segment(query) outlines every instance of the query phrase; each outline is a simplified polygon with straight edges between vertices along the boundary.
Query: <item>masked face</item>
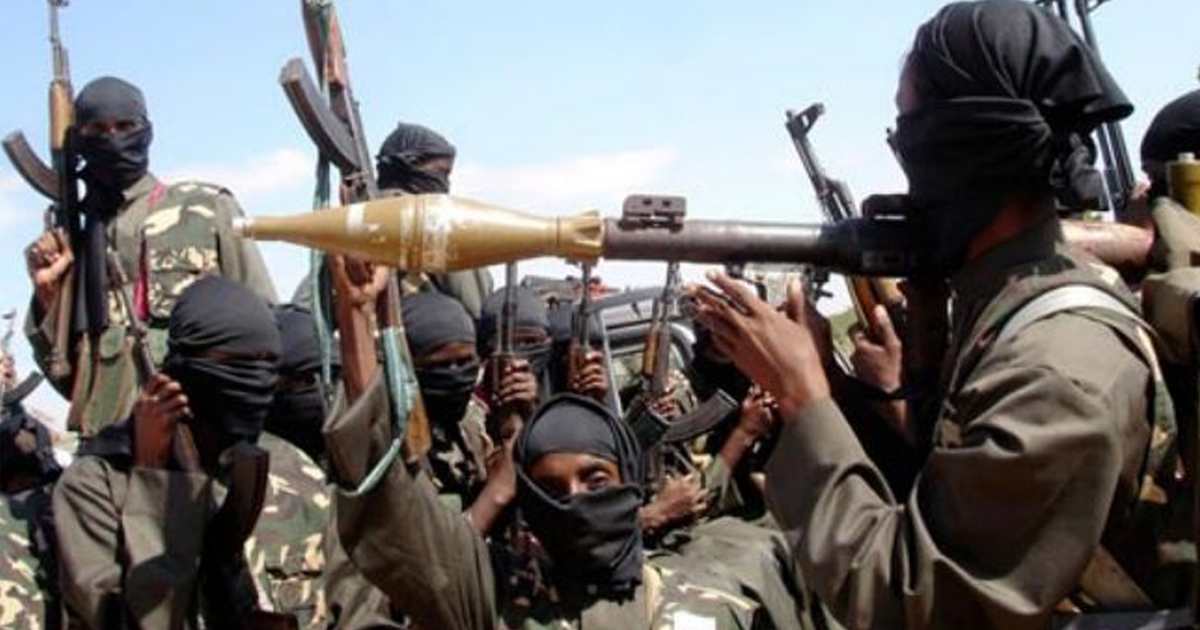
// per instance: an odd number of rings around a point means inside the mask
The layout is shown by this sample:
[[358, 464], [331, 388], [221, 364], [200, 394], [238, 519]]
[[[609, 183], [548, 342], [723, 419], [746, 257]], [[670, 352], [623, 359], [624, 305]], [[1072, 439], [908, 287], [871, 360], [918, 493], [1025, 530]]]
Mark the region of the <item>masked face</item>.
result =
[[90, 187], [115, 192], [123, 191], [136, 182], [148, 172], [149, 149], [153, 136], [151, 125], [146, 121], [119, 120], [94, 122], [79, 128], [77, 136], [77, 148], [86, 163], [82, 176]]
[[565, 587], [587, 585], [608, 593], [626, 592], [640, 581], [642, 544], [638, 513], [642, 501], [640, 452], [631, 429], [615, 418], [607, 408], [578, 395], [566, 394], [550, 399], [523, 429], [513, 450], [518, 469], [518, 503], [529, 525], [558, 568], [556, 582]]
[[480, 373], [480, 363], [477, 358], [473, 357], [462, 362], [422, 367], [417, 367], [415, 371], [426, 410], [431, 420], [443, 426], [455, 426], [464, 416]]
[[545, 375], [548, 368], [551, 356], [552, 341], [545, 332], [540, 331], [518, 331], [516, 341], [516, 353], [529, 361], [532, 373], [540, 379]]

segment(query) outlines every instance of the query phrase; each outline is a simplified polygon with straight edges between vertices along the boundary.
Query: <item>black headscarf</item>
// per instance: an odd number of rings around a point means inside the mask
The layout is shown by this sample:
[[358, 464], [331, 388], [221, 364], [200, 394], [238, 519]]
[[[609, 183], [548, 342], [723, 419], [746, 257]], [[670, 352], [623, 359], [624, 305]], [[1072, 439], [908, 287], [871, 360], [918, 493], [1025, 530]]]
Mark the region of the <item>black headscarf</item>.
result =
[[264, 300], [244, 286], [219, 276], [205, 276], [196, 281], [181, 294], [171, 313], [168, 328], [168, 350], [162, 370], [183, 386], [196, 422], [208, 425], [231, 437], [256, 440], [262, 430], [275, 393], [281, 345], [280, 333], [274, 316]]
[[949, 270], [960, 265], [970, 239], [994, 218], [1001, 207], [1017, 192], [1052, 189], [1067, 207], [1078, 208], [1103, 195], [1102, 181], [1091, 165], [1093, 160], [1087, 135], [1102, 123], [1122, 118], [1132, 113], [1132, 106], [1094, 54], [1064, 21], [1030, 3], [1013, 0], [986, 0], [950, 4], [918, 29], [908, 61], [907, 76], [918, 92], [918, 108], [898, 117], [896, 139], [920, 222], [926, 222], [937, 243], [937, 260]]
[[[321, 357], [315, 319], [307, 308], [291, 304], [284, 304], [273, 308], [281, 339], [281, 354], [279, 368], [279, 383], [265, 427], [268, 431], [289, 441], [318, 462], [323, 458], [324, 442], [321, 431], [327, 410], [326, 400], [320, 386]], [[340, 367], [340, 358], [335, 351], [332, 361], [335, 371]]]
[[[1165, 163], [1176, 160], [1180, 153], [1200, 154], [1200, 90], [1195, 90], [1175, 99], [1160, 110], [1155, 116], [1146, 132], [1142, 142], [1140, 152], [1144, 170], [1147, 162]], [[1164, 177], [1155, 177], [1151, 189], [1151, 196], [1161, 196], [1166, 194], [1166, 183]]]
[[[532, 290], [522, 287], [517, 289], [516, 301], [517, 301], [515, 329], [518, 334], [529, 333], [546, 335], [547, 339], [544, 343], [519, 345], [517, 353], [530, 361], [533, 373], [540, 378], [546, 373], [551, 348], [549, 316], [545, 304]], [[485, 301], [482, 307], [477, 334], [478, 346], [481, 353], [490, 354], [494, 349], [505, 298], [505, 293], [503, 288], [492, 293]]]
[[399, 189], [413, 194], [449, 192], [449, 181], [444, 173], [424, 167], [429, 160], [437, 158], [455, 158], [456, 148], [437, 132], [420, 125], [400, 122], [397, 127], [385, 140], [377, 157], [377, 172], [378, 184], [381, 189]]
[[[413, 356], [419, 358], [449, 343], [475, 343], [476, 335], [473, 321], [460, 302], [436, 291], [424, 291], [403, 298], [403, 318], [407, 339]], [[443, 427], [456, 425], [463, 417], [479, 376], [480, 362], [476, 359], [453, 364], [428, 365], [414, 368], [428, 416]]]
[[[73, 147], [86, 163], [79, 176], [86, 184], [86, 196], [82, 203], [86, 216], [84, 242], [80, 246], [83, 262], [79, 280], [86, 309], [86, 327], [92, 335], [99, 335], [107, 325], [107, 241], [106, 226], [124, 203], [123, 192], [148, 173], [149, 147], [153, 137], [152, 127], [148, 119], [144, 96], [137, 87], [121, 79], [107, 76], [93, 80], [82, 89], [75, 100], [75, 129], [97, 121], [135, 121], [141, 124], [137, 129], [127, 132], [87, 136], [71, 131]], [[85, 321], [82, 317], [74, 326], [78, 332], [83, 329]]]
[[[88, 186], [88, 197], [93, 198], [95, 192], [119, 193], [138, 181], [147, 172], [149, 160], [148, 153], [153, 134], [143, 94], [136, 86], [116, 77], [101, 77], [87, 84], [80, 92], [75, 101], [76, 127], [82, 127], [90, 123], [103, 120], [139, 122], [139, 128], [129, 132], [91, 136], [78, 135], [76, 139], [78, 152], [87, 161], [81, 175]], [[112, 213], [117, 207], [103, 207], [93, 203], [87, 204], [89, 212]]]
[[22, 481], [29, 482], [36, 479], [39, 484], [53, 482], [60, 476], [62, 470], [54, 456], [51, 437], [47, 428], [27, 413], [18, 403], [0, 413], [3, 419], [0, 423], [0, 490], [13, 491], [12, 484]]
[[[513, 452], [518, 473], [518, 503], [533, 532], [549, 553], [558, 571], [558, 581], [564, 586], [594, 587], [605, 596], [627, 595], [641, 582], [642, 542], [638, 513], [643, 497], [641, 488], [643, 476], [641, 453], [632, 430], [596, 401], [573, 394], [562, 394], [552, 398], [542, 406], [517, 437]], [[616, 463], [621, 476], [620, 482], [603, 489], [564, 497], [552, 496], [529, 476], [528, 471], [540, 457], [552, 453], [587, 453]]]

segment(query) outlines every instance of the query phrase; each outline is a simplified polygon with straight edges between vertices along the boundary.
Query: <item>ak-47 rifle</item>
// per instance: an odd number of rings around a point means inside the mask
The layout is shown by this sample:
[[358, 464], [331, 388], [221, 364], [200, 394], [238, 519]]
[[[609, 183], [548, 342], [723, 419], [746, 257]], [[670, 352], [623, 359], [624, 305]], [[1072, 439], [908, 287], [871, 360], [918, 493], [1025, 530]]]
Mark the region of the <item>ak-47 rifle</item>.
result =
[[[33, 391], [40, 384], [43, 379], [42, 375], [35, 371], [18, 383], [10, 388], [6, 380], [0, 378], [0, 416], [5, 416], [13, 406], [19, 403]], [[0, 340], [0, 360], [11, 356], [11, 340], [14, 334], [14, 327], [17, 310], [11, 309], [0, 316], [5, 322], [5, 330]]]
[[[1113, 121], [1102, 124], [1096, 131], [1096, 139], [1103, 165], [1103, 174], [1107, 191], [1107, 209], [1112, 210], [1117, 221], [1122, 223], [1126, 218], [1126, 207], [1136, 185], [1136, 179], [1120, 123]], [[1072, 24], [1072, 12], [1082, 37], [1098, 59], [1101, 55], [1098, 42], [1090, 15], [1109, 0], [1035, 0], [1037, 4], [1056, 14], [1068, 24]]]
[[[666, 280], [660, 297], [655, 301], [643, 351], [641, 373], [643, 389], [629, 410], [629, 422], [648, 457], [648, 478], [654, 486], [662, 476], [664, 454], [675, 454], [685, 467], [690, 467], [690, 461], [677, 450], [679, 444], [712, 430], [736, 408], [737, 403], [721, 390], [687, 413], [673, 419], [664, 418], [654, 410], [653, 404], [668, 392], [671, 374], [672, 324], [679, 316], [679, 305], [682, 294], [682, 280], [679, 260], [668, 260]], [[677, 230], [682, 228], [686, 211], [686, 200], [681, 197], [637, 195], [625, 199], [621, 221], [626, 229], [656, 229]]]
[[[137, 314], [134, 300], [130, 292], [128, 278], [118, 254], [114, 251], [108, 251], [107, 256], [108, 276], [112, 285], [119, 289], [117, 293], [125, 315], [126, 333], [132, 344], [131, 352], [136, 371], [139, 388], [143, 387], [159, 372], [149, 348], [149, 336], [147, 327]], [[182, 470], [197, 471], [202, 467], [193, 435], [187, 425], [179, 423], [176, 427], [171, 446], [176, 463]]]
[[[331, 0], [300, 0], [306, 33], [321, 88], [312, 81], [300, 59], [292, 59], [282, 68], [280, 82], [296, 114], [320, 152], [318, 205], [328, 204], [328, 189], [320, 190], [331, 161], [341, 172], [341, 202], [347, 204], [375, 199], [379, 193], [357, 103], [351, 88], [342, 32]], [[347, 399], [351, 402], [361, 395], [379, 368], [375, 347], [375, 320], [379, 325], [379, 337], [382, 348], [384, 377], [392, 410], [397, 440], [387, 459], [394, 458], [402, 439], [406, 458], [412, 461], [428, 452], [431, 438], [428, 423], [411, 368], [411, 358], [400, 320], [400, 292], [394, 274], [388, 273], [385, 291], [374, 304], [355, 305], [350, 298], [354, 292], [348, 273], [330, 272], [333, 288], [333, 308], [343, 351], [343, 373]], [[326, 262], [331, 270], [355, 265], [354, 261], [333, 259]], [[319, 299], [321, 291], [313, 291]]]
[[[52, 168], [40, 160], [21, 131], [15, 131], [7, 135], [2, 142], [5, 151], [19, 174], [38, 192], [52, 200], [51, 227], [63, 230], [71, 247], [75, 247], [80, 241], [81, 228], [79, 211], [75, 156], [71, 146], [72, 126], [74, 122], [73, 93], [70, 77], [68, 54], [59, 35], [58, 9], [67, 5], [67, 0], [48, 0], [50, 41], [52, 53], [53, 76], [49, 86], [50, 142]], [[50, 376], [59, 381], [71, 373], [71, 341], [73, 314], [82, 308], [82, 293], [77, 290], [75, 278], [82, 277], [76, 270], [80, 257], [76, 256], [76, 264], [63, 276], [57, 302], [54, 337], [48, 360]]]
[[567, 365], [568, 383], [574, 383], [586, 366], [588, 353], [591, 349], [590, 337], [591, 299], [590, 287], [592, 275], [592, 264], [584, 263], [582, 267], [579, 302], [572, 314], [571, 327], [571, 339], [568, 349]]
[[[504, 299], [499, 316], [496, 320], [495, 347], [489, 361], [490, 387], [493, 395], [499, 392], [506, 368], [511, 361], [518, 357], [516, 334], [516, 324], [518, 313], [518, 270], [516, 262], [510, 262], [505, 265]], [[505, 441], [513, 437], [521, 425], [522, 419], [517, 409], [511, 405], [503, 405], [488, 420], [493, 424], [488, 428], [494, 439]]]
[[[859, 216], [859, 211], [845, 182], [828, 176], [819, 161], [809, 139], [809, 133], [824, 111], [824, 104], [816, 103], [799, 112], [788, 110], [786, 125], [798, 155], [809, 177], [827, 221], [837, 223]], [[868, 314], [879, 304], [886, 306], [894, 317], [899, 315], [897, 308], [903, 301], [903, 296], [894, 281], [886, 278], [871, 278], [859, 276], [848, 276], [847, 282], [858, 320], [864, 327], [869, 326]]]

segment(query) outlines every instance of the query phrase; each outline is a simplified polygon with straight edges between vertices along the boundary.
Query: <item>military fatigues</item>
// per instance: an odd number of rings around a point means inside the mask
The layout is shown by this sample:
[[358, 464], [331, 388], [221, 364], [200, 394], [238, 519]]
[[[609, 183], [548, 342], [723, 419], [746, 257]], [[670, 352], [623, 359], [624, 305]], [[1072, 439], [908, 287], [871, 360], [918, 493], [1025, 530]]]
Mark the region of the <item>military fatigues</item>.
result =
[[196, 628], [197, 584], [205, 527], [215, 514], [224, 490], [206, 474], [131, 467], [104, 457], [89, 455], [78, 458], [63, 474], [54, 491], [55, 528], [59, 539], [59, 567], [65, 604], [89, 628], [109, 628], [127, 616], [141, 628]]
[[879, 470], [868, 458], [837, 407], [830, 400], [814, 401], [787, 419], [767, 471], [769, 503], [807, 580], [838, 619], [850, 627], [943, 628], [967, 627], [1046, 628], [1052, 609], [1072, 591], [1100, 542], [1119, 538], [1138, 492], [1152, 426], [1147, 392], [1155, 391], [1151, 368], [1137, 348], [1137, 327], [1078, 310], [1060, 312], [1030, 323], [1006, 340], [989, 346], [996, 311], [1014, 311], [1014, 300], [1061, 281], [1103, 283], [1063, 251], [1057, 221], [1051, 221], [989, 251], [953, 277], [952, 339], [941, 382], [941, 396], [930, 450], [909, 497], [894, 497]]
[[[431, 426], [434, 441], [427, 456], [429, 477], [433, 482], [440, 500], [449, 509], [460, 512], [470, 507], [486, 480], [485, 443], [484, 424], [487, 411], [478, 399], [473, 398], [459, 426], [460, 436], [448, 435], [446, 428], [439, 425]], [[400, 609], [392, 607], [387, 596], [365, 579], [349, 558], [341, 545], [335, 522], [331, 522], [326, 543], [327, 569], [325, 577], [332, 627], [341, 630], [399, 628], [404, 615]], [[381, 395], [374, 399], [380, 407], [376, 412], [384, 416], [388, 413], [386, 398]], [[382, 394], [381, 381], [375, 380], [371, 389]]]
[[[336, 496], [339, 534], [349, 556], [362, 572], [422, 628], [619, 628], [623, 630], [666, 627], [750, 628], [761, 612], [757, 603], [738, 594], [726, 592], [715, 578], [687, 570], [651, 559], [644, 567], [644, 581], [632, 598], [624, 601], [598, 600], [576, 607], [544, 600], [513, 611], [513, 602], [498, 600], [497, 579], [487, 544], [460, 513], [442, 504], [432, 483], [422, 471], [415, 474], [400, 464], [393, 466], [380, 485], [367, 495], [355, 498], [339, 492]], [[390, 439], [387, 415], [381, 414], [383, 390], [374, 387], [326, 429], [332, 456], [348, 479], [360, 479], [371, 464], [378, 460]]]
[[[67, 607], [88, 627], [108, 628], [125, 614], [141, 628], [189, 628], [196, 627], [199, 568], [206, 528], [227, 494], [224, 485], [206, 474], [130, 467], [130, 443], [126, 425], [116, 425], [103, 434], [89, 446], [102, 455], [82, 455], [64, 473], [54, 490], [55, 530], [58, 535], [61, 582]], [[324, 564], [322, 545], [329, 504], [321, 472], [301, 451], [276, 436], [264, 433], [259, 444], [270, 454], [271, 464], [263, 509], [245, 548], [261, 611], [295, 614], [301, 628], [322, 628], [326, 620], [321, 574]]]
[[59, 592], [55, 554], [55, 537], [51, 520], [50, 497], [51, 486], [45, 485], [12, 495], [4, 496], [0, 502], [0, 627], [38, 630], [64, 627], [62, 604]]
[[295, 614], [301, 628], [324, 628], [327, 621], [323, 573], [325, 565], [324, 541], [329, 515], [330, 500], [323, 471], [301, 450], [275, 435], [263, 433], [257, 444], [270, 454], [269, 480], [262, 510], [252, 533], [245, 543], [245, 553], [258, 590], [260, 608], [266, 611]]
[[[118, 254], [130, 283], [129, 289], [149, 326], [152, 355], [160, 361], [165, 354], [166, 324], [175, 299], [194, 280], [204, 274], [219, 274], [242, 283], [272, 302], [276, 296], [263, 260], [254, 243], [234, 236], [230, 220], [243, 214], [229, 191], [212, 185], [190, 182], [166, 186], [149, 173], [124, 192], [125, 203], [108, 227], [109, 244]], [[87, 436], [128, 416], [137, 394], [136, 374], [116, 286], [109, 286], [109, 325], [94, 345], [85, 333], [75, 340], [78, 356], [71, 375], [53, 385], [72, 402], [67, 426]], [[56, 309], [43, 314], [35, 299], [25, 328], [37, 361], [45, 373], [56, 329]]]

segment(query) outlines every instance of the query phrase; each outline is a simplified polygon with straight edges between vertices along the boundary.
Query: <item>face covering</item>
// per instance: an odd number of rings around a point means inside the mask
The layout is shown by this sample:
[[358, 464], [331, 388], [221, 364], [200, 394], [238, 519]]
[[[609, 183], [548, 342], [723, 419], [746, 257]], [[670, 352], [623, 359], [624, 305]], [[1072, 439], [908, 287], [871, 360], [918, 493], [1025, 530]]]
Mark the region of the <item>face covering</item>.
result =
[[75, 135], [76, 148], [85, 161], [85, 167], [81, 174], [88, 187], [88, 197], [92, 199], [91, 203], [84, 202], [89, 210], [102, 214], [112, 214], [118, 207], [104, 207], [96, 200], [106, 197], [119, 199], [119, 194], [147, 173], [149, 160], [148, 153], [153, 136], [152, 127], [149, 121], [144, 96], [136, 86], [115, 77], [102, 77], [91, 82], [82, 89], [75, 101], [76, 123], [77, 130], [97, 121], [133, 121], [139, 123], [139, 127], [131, 131], [111, 134], [103, 133], [93, 136]]
[[[275, 319], [264, 300], [242, 285], [218, 276], [205, 276], [195, 282], [182, 293], [172, 311], [168, 326], [168, 352], [163, 364], [163, 372], [179, 382], [187, 396], [193, 414], [192, 423], [203, 423], [211, 433], [235, 440], [240, 439], [255, 441], [261, 432], [274, 397], [281, 343]], [[212, 461], [217, 453], [201, 454]]]
[[479, 375], [480, 363], [477, 359], [469, 362], [455, 365], [419, 368], [415, 370], [426, 410], [431, 420], [447, 427], [455, 426], [464, 417]]
[[897, 119], [896, 144], [909, 182], [915, 221], [936, 241], [935, 259], [946, 272], [961, 267], [969, 243], [1016, 194], [1052, 191], [1067, 208], [1075, 210], [1101, 196], [1099, 176], [1092, 167], [1087, 135], [1102, 123], [1124, 118], [1133, 108], [1088, 46], [1063, 21], [1031, 4], [1014, 0], [984, 0], [949, 4], [918, 30], [906, 67], [905, 79], [911, 82], [918, 104]]
[[[547, 400], [518, 436], [513, 454], [518, 468], [518, 503], [531, 529], [548, 552], [558, 570], [555, 580], [564, 587], [592, 587], [605, 596], [628, 594], [641, 582], [642, 544], [638, 515], [642, 499], [642, 459], [633, 430], [615, 418], [607, 408], [587, 398], [572, 394], [563, 394]], [[552, 453], [581, 453], [593, 455], [616, 463], [621, 476], [620, 482], [601, 489], [563, 497], [552, 496], [529, 476], [529, 470], [543, 456]]]

